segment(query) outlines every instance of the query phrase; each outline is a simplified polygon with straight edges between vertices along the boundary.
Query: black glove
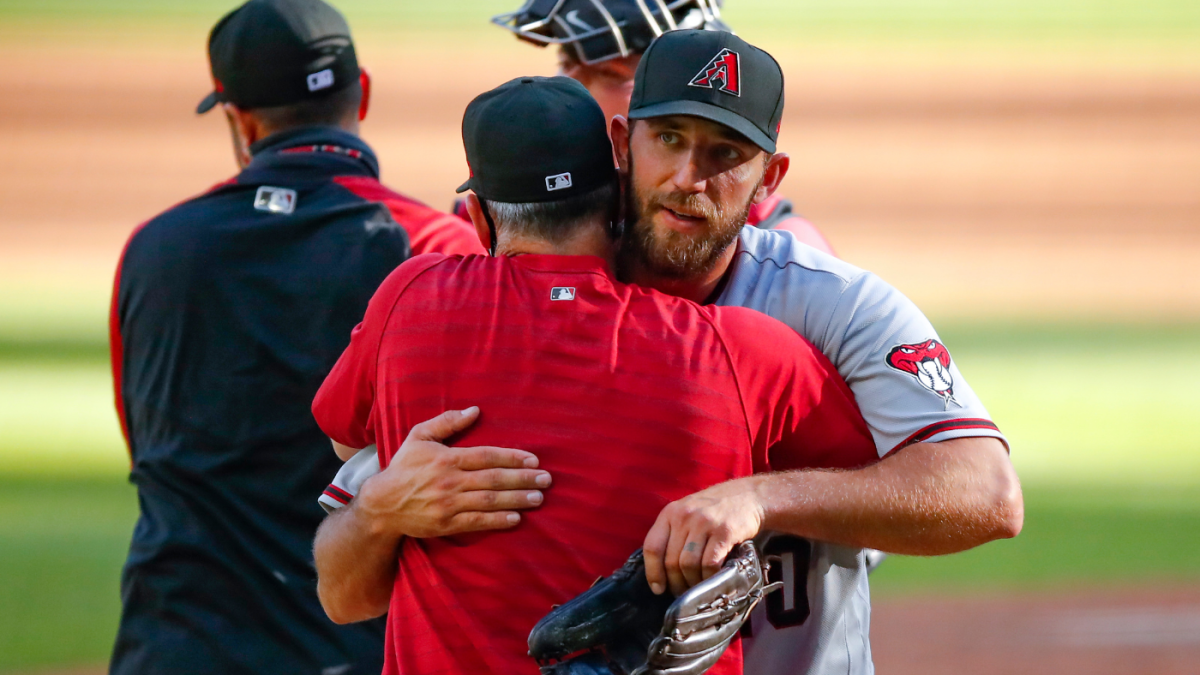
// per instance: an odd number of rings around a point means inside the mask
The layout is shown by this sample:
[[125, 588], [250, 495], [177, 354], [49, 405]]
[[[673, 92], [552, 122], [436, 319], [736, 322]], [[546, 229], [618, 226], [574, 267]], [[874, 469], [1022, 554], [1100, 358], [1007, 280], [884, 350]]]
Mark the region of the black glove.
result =
[[668, 594], [655, 595], [648, 586], [641, 549], [634, 553], [624, 566], [577, 597], [551, 611], [533, 629], [529, 638], [530, 655], [538, 661], [543, 675], [699, 675], [716, 663], [762, 596], [779, 585], [764, 588], [767, 568], [750, 542], [743, 542], [730, 554], [721, 570], [675, 599]]

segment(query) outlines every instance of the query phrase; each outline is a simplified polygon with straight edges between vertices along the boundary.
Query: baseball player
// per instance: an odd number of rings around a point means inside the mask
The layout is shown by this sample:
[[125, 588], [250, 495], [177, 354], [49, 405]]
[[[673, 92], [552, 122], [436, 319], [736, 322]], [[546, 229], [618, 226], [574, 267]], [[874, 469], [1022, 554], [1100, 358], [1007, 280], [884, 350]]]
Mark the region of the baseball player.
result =
[[[493, 23], [511, 31], [525, 42], [541, 46], [554, 45], [558, 47], [559, 73], [581, 82], [599, 103], [608, 118], [627, 115], [633, 90], [634, 74], [642, 54], [654, 38], [669, 30], [695, 28], [719, 31], [733, 30], [722, 20], [719, 0], [553, 0], [527, 3], [518, 11], [493, 17]], [[747, 225], [790, 232], [802, 242], [826, 252], [833, 253], [832, 245], [813, 224], [799, 215], [790, 201], [776, 193], [749, 208]], [[467, 216], [460, 201], [455, 208], [455, 213], [466, 220]]]
[[780, 554], [786, 562], [775, 571], [788, 588], [752, 616], [746, 647], [746, 668], [754, 672], [870, 673], [869, 594], [862, 547], [924, 556], [958, 551], [1019, 532], [1022, 516], [1020, 491], [1003, 438], [927, 320], [912, 303], [876, 276], [807, 247], [780, 233], [742, 227], [742, 209], [779, 185], [789, 165], [786, 155], [775, 153], [783, 107], [783, 74], [772, 57], [730, 34], [680, 30], [660, 37], [642, 58], [629, 118], [615, 120], [612, 131], [616, 152], [629, 176], [630, 230], [621, 253], [630, 280], [695, 300], [753, 308], [784, 321], [829, 356], [853, 391], [871, 429], [881, 462], [863, 469], [839, 473], [797, 471], [734, 481], [680, 501], [664, 510], [644, 542], [650, 583], [678, 591], [712, 572], [737, 540], [758, 536], [767, 554]]
[[[465, 113], [462, 133], [471, 170], [469, 206], [478, 235], [494, 257], [425, 255], [406, 262], [385, 281], [313, 404], [313, 415], [345, 456], [376, 443], [382, 465], [435, 484], [442, 459], [406, 453], [401, 446], [415, 426], [437, 412], [476, 403], [486, 411], [478, 424], [458, 438], [461, 444], [520, 445], [535, 454], [554, 498], [506, 532], [423, 538], [420, 528], [392, 527], [375, 512], [421, 496], [409, 492], [365, 491], [326, 522], [368, 534], [348, 541], [316, 543], [321, 599], [333, 619], [346, 622], [389, 612], [385, 673], [517, 673], [531, 670], [525, 638], [551, 606], [565, 602], [623, 563], [664, 505], [701, 488], [757, 472], [803, 467], [854, 467], [876, 460], [871, 435], [832, 365], [787, 326], [750, 309], [710, 307], [620, 284], [611, 273], [619, 196], [605, 116], [584, 87], [566, 77], [513, 80], [475, 99]], [[542, 503], [543, 491], [502, 492], [501, 502]], [[735, 647], [713, 672], [741, 673], [741, 655]]]
[[[1020, 532], [1023, 514], [1020, 487], [1007, 455], [1007, 445], [929, 322], [908, 299], [874, 275], [797, 243], [791, 235], [742, 226], [748, 206], [769, 196], [787, 172], [788, 157], [775, 151], [783, 109], [783, 77], [773, 58], [730, 34], [680, 30], [660, 36], [640, 62], [629, 122], [621, 117], [613, 122], [612, 139], [628, 180], [630, 211], [620, 264], [632, 281], [696, 301], [753, 308], [786, 323], [829, 357], [854, 393], [873, 434], [879, 463], [860, 470], [839, 472], [795, 471], [732, 481], [667, 507], [645, 541], [648, 576], [662, 589], [680, 590], [710, 573], [735, 541], [753, 537], [786, 562], [773, 572], [786, 588], [752, 616], [746, 648], [747, 670], [756, 673], [872, 673], [869, 636], [870, 607], [864, 547], [917, 555], [952, 553]], [[421, 440], [429, 444], [450, 433], [445, 429]]]
[[369, 104], [370, 80], [358, 65], [348, 27], [339, 13], [319, 0], [252, 0], [223, 18], [212, 31], [208, 49], [216, 90], [200, 103], [199, 113], [221, 106], [229, 121], [240, 171], [236, 177], [153, 218], [133, 233], [122, 255], [116, 276], [111, 315], [111, 349], [117, 410], [130, 450], [141, 510], [122, 578], [123, 609], [110, 667], [113, 674], [254, 673], [379, 673], [383, 624], [338, 627], [327, 620], [316, 596], [310, 544], [322, 514], [311, 501], [339, 465], [329, 457], [327, 441], [310, 417], [309, 404], [380, 282], [413, 251], [462, 253], [482, 250], [470, 226], [390, 191], [380, 183], [377, 157], [356, 133]]

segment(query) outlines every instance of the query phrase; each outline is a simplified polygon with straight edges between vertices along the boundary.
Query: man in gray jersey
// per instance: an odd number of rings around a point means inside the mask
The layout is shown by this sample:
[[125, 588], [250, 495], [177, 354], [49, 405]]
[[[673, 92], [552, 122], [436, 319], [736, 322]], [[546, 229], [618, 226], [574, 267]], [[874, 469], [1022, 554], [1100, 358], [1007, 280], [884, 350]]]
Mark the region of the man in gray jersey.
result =
[[826, 354], [852, 389], [875, 438], [880, 463], [851, 472], [799, 471], [757, 476], [716, 486], [666, 507], [645, 541], [647, 569], [652, 586], [679, 591], [713, 573], [736, 542], [756, 536], [767, 553], [781, 556], [775, 571], [786, 592], [768, 598], [752, 617], [745, 651], [747, 673], [873, 673], [868, 635], [870, 606], [863, 547], [924, 556], [958, 551], [1019, 532], [1023, 513], [1020, 492], [1002, 437], [927, 320], [908, 299], [874, 275], [799, 243], [785, 234], [742, 227], [744, 208], [774, 191], [788, 169], [788, 156], [774, 153], [783, 106], [783, 76], [771, 57], [733, 36], [680, 30], [663, 36], [650, 47], [640, 65], [629, 120], [616, 119], [612, 131], [615, 149], [629, 177], [630, 229], [622, 254], [629, 280], [698, 301], [755, 308], [789, 324]]
[[[851, 387], [875, 438], [880, 461], [861, 469], [837, 472], [807, 470], [761, 475], [721, 484], [666, 507], [645, 540], [648, 578], [658, 590], [678, 592], [714, 572], [735, 542], [753, 537], [781, 562], [774, 573], [786, 589], [769, 597], [752, 617], [745, 651], [748, 674], [872, 674], [869, 636], [870, 606], [863, 547], [916, 555], [936, 555], [964, 550], [1019, 532], [1023, 516], [1020, 490], [1002, 437], [927, 320], [909, 300], [875, 276], [797, 242], [792, 235], [743, 227], [748, 206], [771, 196], [787, 172], [788, 157], [775, 151], [783, 105], [783, 78], [774, 59], [730, 34], [677, 30], [657, 39], [639, 64], [629, 122], [619, 117], [612, 126], [613, 142], [629, 181], [630, 225], [624, 248], [625, 273], [635, 282], [697, 301], [754, 308], [785, 322], [825, 352]], [[451, 412], [443, 423], [447, 435], [456, 428]], [[405, 484], [402, 476], [388, 476], [394, 487]], [[424, 514], [394, 514], [395, 519], [416, 518]]]

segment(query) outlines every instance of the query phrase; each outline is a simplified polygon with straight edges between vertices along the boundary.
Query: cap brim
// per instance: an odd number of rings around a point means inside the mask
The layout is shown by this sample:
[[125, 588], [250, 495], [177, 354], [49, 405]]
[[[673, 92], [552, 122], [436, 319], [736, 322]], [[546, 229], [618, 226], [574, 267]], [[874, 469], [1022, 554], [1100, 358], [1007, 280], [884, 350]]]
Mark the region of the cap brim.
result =
[[456, 193], [462, 193], [474, 189], [472, 185], [472, 181], [470, 178], [456, 189]]
[[776, 152], [776, 142], [751, 122], [736, 113], [709, 103], [683, 100], [654, 104], [630, 111], [629, 119], [636, 120], [675, 115], [682, 115], [702, 118], [728, 127], [741, 134], [764, 151], [772, 154]]
[[206, 113], [214, 107], [220, 102], [217, 92], [214, 91], [207, 95], [199, 104], [196, 109], [196, 114], [202, 114]]

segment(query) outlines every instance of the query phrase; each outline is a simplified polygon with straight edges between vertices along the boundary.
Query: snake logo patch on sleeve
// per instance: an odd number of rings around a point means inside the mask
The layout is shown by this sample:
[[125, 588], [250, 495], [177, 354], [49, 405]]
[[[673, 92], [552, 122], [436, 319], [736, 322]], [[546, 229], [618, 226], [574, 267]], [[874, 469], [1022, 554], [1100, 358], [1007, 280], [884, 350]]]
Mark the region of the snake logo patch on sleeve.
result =
[[896, 370], [912, 375], [923, 387], [937, 395], [944, 401], [947, 410], [951, 403], [963, 407], [954, 397], [953, 388], [953, 378], [950, 368], [952, 360], [948, 350], [937, 340], [931, 339], [921, 343], [897, 345], [890, 350], [886, 358], [887, 365]]

